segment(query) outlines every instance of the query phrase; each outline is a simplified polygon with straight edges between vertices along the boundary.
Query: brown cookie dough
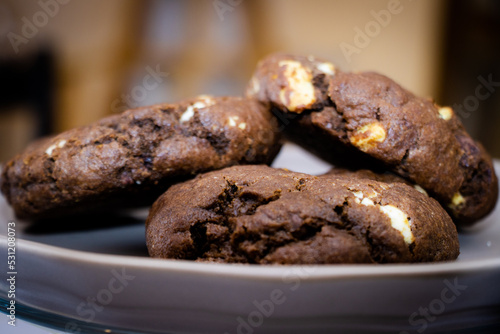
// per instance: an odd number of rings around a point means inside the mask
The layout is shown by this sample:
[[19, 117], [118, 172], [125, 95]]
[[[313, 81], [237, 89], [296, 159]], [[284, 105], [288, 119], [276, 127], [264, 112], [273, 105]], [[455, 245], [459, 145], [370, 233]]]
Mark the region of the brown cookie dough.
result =
[[236, 166], [203, 174], [192, 180], [173, 186], [154, 203], [146, 223], [146, 241], [151, 257], [205, 261], [269, 264], [383, 263], [396, 263], [445, 261], [457, 259], [459, 252], [457, 230], [450, 217], [435, 200], [400, 182], [388, 183], [371, 180], [360, 174], [353, 175], [348, 172], [315, 176], [262, 166]]
[[357, 168], [386, 168], [420, 186], [443, 205], [459, 225], [468, 225], [487, 215], [495, 206], [498, 194], [498, 183], [491, 159], [480, 143], [476, 142], [468, 135], [460, 121], [451, 108], [437, 106], [433, 101], [415, 96], [385, 76], [373, 72], [347, 73], [338, 70], [330, 63], [310, 56], [304, 57], [281, 54], [273, 54], [260, 61], [248, 87], [247, 95], [270, 103], [275, 113], [282, 119], [284, 131], [290, 139], [305, 147], [334, 164]]
[[106, 118], [94, 124], [64, 132], [54, 137], [36, 142], [6, 164], [2, 174], [1, 189], [19, 217], [30, 219], [47, 218], [113, 206], [143, 205], [150, 204], [174, 182], [192, 177], [198, 173], [218, 169], [237, 164], [271, 163], [280, 147], [276, 120], [263, 105], [255, 100], [232, 97], [199, 96], [198, 98], [173, 104], [162, 104], [139, 108]]

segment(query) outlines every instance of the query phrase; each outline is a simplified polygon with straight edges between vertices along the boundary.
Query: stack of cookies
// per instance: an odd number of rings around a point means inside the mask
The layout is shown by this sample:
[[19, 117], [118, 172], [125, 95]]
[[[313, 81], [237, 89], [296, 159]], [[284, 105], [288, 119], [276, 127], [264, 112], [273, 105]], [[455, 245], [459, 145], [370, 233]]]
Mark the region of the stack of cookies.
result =
[[[274, 53], [260, 61], [249, 84], [245, 98], [201, 96], [174, 104], [162, 104], [134, 109], [35, 143], [6, 164], [2, 172], [1, 188], [19, 218], [30, 219], [59, 217], [103, 209], [153, 204], [146, 222], [146, 236], [149, 253], [153, 257], [202, 261], [263, 264], [401, 263], [455, 260], [459, 254], [457, 228], [473, 224], [490, 212], [497, 202], [498, 186], [492, 160], [483, 147], [469, 136], [451, 108], [437, 106], [433, 101], [415, 96], [385, 76], [375, 73], [344, 73], [325, 60]], [[328, 174], [316, 176], [268, 167], [279, 151], [282, 137], [296, 143], [336, 166]]]

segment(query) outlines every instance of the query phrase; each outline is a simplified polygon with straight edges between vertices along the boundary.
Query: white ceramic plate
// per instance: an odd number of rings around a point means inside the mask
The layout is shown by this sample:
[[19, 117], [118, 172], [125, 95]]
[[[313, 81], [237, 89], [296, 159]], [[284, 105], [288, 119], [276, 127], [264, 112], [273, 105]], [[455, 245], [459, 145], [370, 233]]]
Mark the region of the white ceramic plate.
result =
[[[239, 333], [371, 333], [390, 332], [427, 333], [455, 329], [467, 332], [493, 331], [500, 323], [500, 205], [490, 216], [470, 230], [460, 233], [461, 255], [456, 262], [434, 264], [392, 265], [267, 266], [214, 264], [152, 259], [147, 257], [143, 223], [145, 212], [134, 213], [135, 220], [106, 216], [87, 222], [99, 228], [81, 230], [78, 221], [63, 221], [64, 227], [57, 232], [42, 226], [31, 227], [16, 219], [4, 199], [0, 197], [0, 207], [2, 259], [7, 259], [7, 222], [16, 221], [16, 301], [18, 316], [75, 333], [80, 332]], [[273, 165], [311, 173], [323, 173], [331, 167], [292, 145], [287, 145]], [[7, 303], [8, 286], [5, 280], [0, 281], [0, 302]], [[7, 260], [2, 260], [1, 272], [8, 273]], [[500, 176], [500, 163], [496, 162], [497, 172]]]

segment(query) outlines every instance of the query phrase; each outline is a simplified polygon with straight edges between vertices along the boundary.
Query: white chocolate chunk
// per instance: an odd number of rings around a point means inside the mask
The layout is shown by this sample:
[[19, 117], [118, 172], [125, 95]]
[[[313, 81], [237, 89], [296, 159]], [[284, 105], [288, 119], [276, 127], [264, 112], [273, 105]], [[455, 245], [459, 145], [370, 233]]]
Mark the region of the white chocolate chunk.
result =
[[240, 118], [237, 116], [231, 116], [228, 118], [228, 122], [229, 126], [233, 127], [236, 126], [237, 123], [235, 122]]
[[334, 75], [335, 73], [335, 69], [334, 65], [328, 62], [323, 62], [325, 63], [320, 63], [317, 65], [317, 69], [322, 72], [330, 75]]
[[420, 186], [421, 185], [415, 184], [413, 187], [418, 191], [423, 194], [427, 196], [428, 196], [428, 195], [427, 191]]
[[373, 201], [370, 199], [375, 197], [379, 194], [375, 191], [372, 191], [374, 192], [367, 196], [361, 191], [353, 191], [350, 189], [353, 194], [356, 198], [355, 200], [356, 202], [366, 206], [370, 205], [371, 206], [375, 205]]
[[189, 106], [188, 107], [185, 112], [181, 115], [180, 120], [181, 124], [188, 121], [194, 116], [194, 112], [196, 109], [200, 109], [205, 108], [214, 104], [216, 103], [210, 95], [201, 95], [197, 97], [198, 101]]
[[53, 151], [56, 147], [56, 146], [54, 143], [53, 145], [49, 146], [45, 152], [47, 155], [51, 156]]
[[406, 214], [398, 208], [394, 206], [390, 205], [384, 205], [379, 208], [382, 212], [388, 216], [391, 222], [391, 226], [395, 229], [401, 232], [403, 236], [406, 243], [409, 244], [413, 243], [415, 239], [411, 231], [411, 224]]
[[448, 205], [449, 207], [450, 208], [455, 210], [466, 203], [466, 199], [458, 192], [456, 193], [455, 193], [450, 204]]
[[207, 107], [207, 106], [204, 102], [198, 101], [199, 102], [195, 102], [192, 106], [193, 109], [201, 109]]
[[242, 122], [244, 123], [240, 123], [238, 126], [238, 128], [241, 128], [239, 129], [244, 130], [246, 127], [246, 123]]
[[365, 206], [375, 206], [390, 219], [392, 227], [400, 232], [404, 239], [407, 244], [413, 243], [415, 239], [411, 231], [411, 224], [406, 214], [398, 208], [392, 205], [380, 205], [378, 202], [377, 204], [370, 198], [372, 198], [378, 195], [378, 193], [374, 191], [374, 193], [367, 197], [364, 196], [363, 192], [359, 191], [351, 191], [355, 197], [355, 202]]
[[357, 192], [353, 192], [354, 196], [361, 200], [364, 198], [364, 194], [360, 191], [355, 191]]
[[364, 198], [361, 202], [362, 205], [367, 206], [374, 206], [375, 204], [372, 200], [368, 198]]
[[196, 101], [197, 100], [194, 104], [191, 105], [196, 109], [200, 109], [211, 106], [215, 104], [215, 101], [211, 95], [200, 95], [196, 97]]
[[375, 122], [366, 125], [357, 130], [353, 135], [349, 137], [350, 142], [355, 146], [358, 147], [361, 151], [366, 152], [371, 149], [375, 147], [378, 143], [382, 143], [386, 138], [386, 132], [379, 122]]
[[57, 148], [61, 148], [65, 146], [66, 142], [66, 140], [62, 140], [57, 143], [50, 146], [49, 146], [45, 152], [48, 156], [52, 156], [53, 151]]
[[[204, 107], [206, 107], [211, 106], [215, 104], [215, 99], [214, 101], [213, 96], [209, 95], [199, 95], [198, 97], [197, 95], [197, 100], [201, 100], [205, 105]], [[193, 106], [194, 106], [197, 104], [195, 103]], [[197, 108], [201, 108], [203, 107], [199, 107]]]
[[181, 116], [180, 118], [180, 122], [183, 123], [189, 121], [194, 115], [194, 110], [193, 106], [189, 106], [186, 110]]
[[316, 100], [314, 91], [314, 87], [312, 83], [312, 73], [299, 62], [290, 60], [284, 60], [279, 62], [279, 66], [285, 66], [284, 76], [285, 76], [288, 82], [288, 88], [283, 88], [280, 92], [280, 99], [281, 101], [289, 111], [294, 112], [300, 108], [301, 109], [310, 107]]
[[438, 109], [439, 117], [445, 120], [449, 120], [452, 118], [453, 112], [452, 108], [448, 107], [441, 107]]

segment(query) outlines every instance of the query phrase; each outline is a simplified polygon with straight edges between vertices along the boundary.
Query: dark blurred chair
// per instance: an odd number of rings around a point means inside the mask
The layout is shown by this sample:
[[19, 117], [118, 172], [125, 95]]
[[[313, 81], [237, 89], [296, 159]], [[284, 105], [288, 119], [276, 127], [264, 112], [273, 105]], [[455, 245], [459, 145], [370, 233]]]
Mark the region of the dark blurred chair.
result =
[[469, 1], [465, 0], [448, 1], [448, 17], [446, 30], [442, 78], [440, 103], [457, 107], [462, 111], [457, 112], [471, 135], [481, 141], [490, 153], [496, 157], [500, 157], [500, 37], [500, 1], [492, 0]]
[[0, 61], [0, 112], [6, 112], [18, 105], [27, 105], [32, 112], [37, 124], [36, 133], [32, 134], [27, 134], [32, 138], [51, 134], [53, 127], [55, 83], [54, 58], [51, 52], [42, 50], [34, 54], [24, 57]]

